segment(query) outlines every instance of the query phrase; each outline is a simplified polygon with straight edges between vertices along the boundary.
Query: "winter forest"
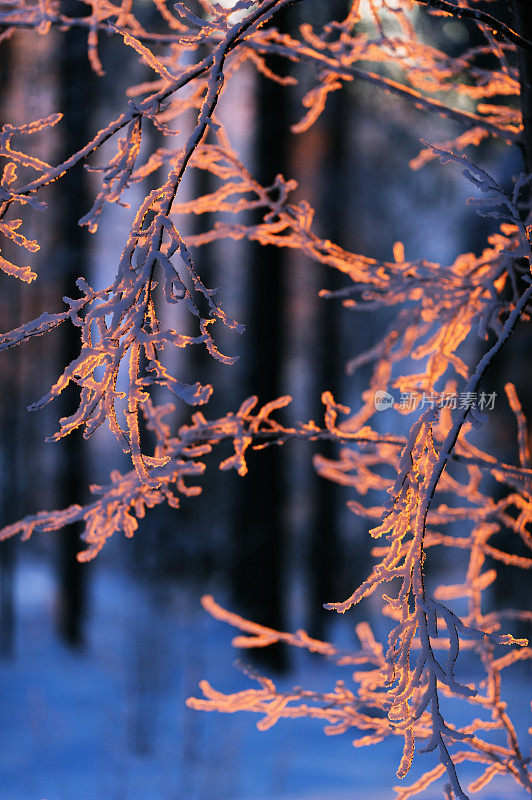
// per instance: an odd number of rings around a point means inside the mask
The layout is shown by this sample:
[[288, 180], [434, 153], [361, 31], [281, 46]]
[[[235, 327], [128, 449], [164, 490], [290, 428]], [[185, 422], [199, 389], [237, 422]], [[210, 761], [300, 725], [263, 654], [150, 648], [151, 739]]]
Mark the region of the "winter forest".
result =
[[532, 469], [529, 422], [532, 412], [532, 1], [521, 0], [0, 0], [0, 734], [0, 800], [473, 800], [523, 800], [532, 793], [531, 595]]

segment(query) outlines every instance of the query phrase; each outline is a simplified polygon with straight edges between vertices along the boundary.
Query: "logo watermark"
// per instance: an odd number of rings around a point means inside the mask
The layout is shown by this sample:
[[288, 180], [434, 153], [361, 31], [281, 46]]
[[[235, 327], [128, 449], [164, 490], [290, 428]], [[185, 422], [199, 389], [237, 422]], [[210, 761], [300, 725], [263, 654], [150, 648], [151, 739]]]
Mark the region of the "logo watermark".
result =
[[378, 390], [375, 394], [374, 399], [375, 407], [377, 411], [384, 411], [388, 409], [393, 407], [395, 403], [394, 397], [389, 392], [382, 390]]

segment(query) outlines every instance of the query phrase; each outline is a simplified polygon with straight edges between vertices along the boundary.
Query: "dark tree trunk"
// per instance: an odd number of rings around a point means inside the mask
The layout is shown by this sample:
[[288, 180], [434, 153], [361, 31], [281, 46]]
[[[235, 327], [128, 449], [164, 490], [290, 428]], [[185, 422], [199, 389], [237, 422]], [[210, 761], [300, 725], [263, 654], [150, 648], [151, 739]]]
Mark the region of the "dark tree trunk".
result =
[[[10, 391], [4, 393], [0, 406], [0, 472], [1, 476], [0, 495], [0, 525], [4, 525], [14, 520], [18, 514], [20, 497], [17, 466], [18, 458], [17, 425], [20, 402], [18, 363], [8, 354], [4, 354], [3, 374]], [[0, 657], [5, 658], [12, 657], [14, 653], [15, 621], [14, 584], [15, 566], [15, 540], [9, 539], [0, 543]], [[2, 330], [8, 330], [20, 324], [19, 315], [19, 286], [15, 283], [6, 286], [2, 306]], [[4, 96], [10, 92], [10, 44], [7, 40], [0, 50], [0, 73]], [[9, 250], [9, 242], [3, 242], [2, 246], [5, 253]], [[7, 120], [0, 120], [0, 126]]]
[[[249, 473], [242, 481], [238, 491], [235, 528], [235, 547], [233, 588], [236, 602], [244, 614], [261, 624], [283, 630], [286, 624], [285, 591], [283, 573], [287, 541], [287, 534], [284, 516], [285, 496], [282, 460], [279, 448], [271, 447], [256, 454], [251, 452], [248, 458]], [[281, 375], [283, 358], [284, 272], [286, 256], [281, 248], [253, 246], [248, 303], [251, 313], [247, 322], [246, 395], [257, 394], [261, 405], [283, 394]], [[287, 174], [288, 96], [285, 88], [259, 75], [257, 81], [256, 140], [255, 144], [256, 160], [255, 172], [262, 185], [271, 185], [278, 173]], [[286, 651], [281, 645], [246, 653], [246, 658], [253, 654], [257, 660], [273, 669], [283, 670], [287, 663]], [[280, 30], [287, 30], [287, 13], [281, 12], [275, 19]], [[281, 73], [287, 66], [277, 57], [268, 62], [274, 70]]]
[[[522, 149], [527, 172], [532, 172], [532, 51], [524, 48], [518, 48], [518, 54], [521, 90], [521, 108], [523, 119]], [[532, 42], [532, 2], [528, 0], [511, 0], [513, 9], [514, 23], [516, 29], [519, 34]]]
[[[338, 485], [315, 474], [312, 493], [313, 503], [313, 515], [310, 533], [310, 614], [309, 627], [313, 636], [324, 639], [326, 622], [332, 615], [323, 609], [323, 603], [332, 601], [341, 591], [338, 578], [339, 566], [339, 525], [338, 510], [341, 493]], [[347, 157], [347, 124], [348, 105], [345, 91], [339, 91], [330, 98], [320, 124], [324, 141], [320, 169], [321, 175], [322, 197], [316, 199], [321, 207], [324, 234], [340, 244], [345, 238], [345, 212], [348, 188], [345, 184]], [[331, 390], [338, 398], [343, 370], [338, 302], [319, 299], [318, 304], [317, 334], [320, 338], [315, 351], [318, 355], [318, 359], [314, 390], [315, 400], [315, 420], [323, 416], [323, 407], [320, 400], [322, 391]], [[338, 272], [328, 269], [320, 274], [324, 285], [329, 289], [339, 288], [342, 282]], [[327, 459], [338, 458], [338, 446], [332, 442], [324, 442], [318, 451]], [[344, 1], [337, 5], [346, 6]]]
[[[525, 413], [530, 423], [532, 412], [532, 399], [531, 384], [527, 372], [520, 374], [520, 367], [529, 356], [531, 343], [530, 331], [527, 326], [519, 326], [512, 338], [512, 346], [505, 358], [496, 360], [490, 374], [490, 379], [502, 403], [506, 400], [504, 386], [509, 380], [515, 383]], [[518, 48], [518, 58], [521, 89], [520, 102], [524, 128], [521, 140], [524, 168], [528, 173], [532, 172], [532, 51]], [[494, 562], [499, 578], [494, 585], [494, 600], [496, 607], [502, 603], [519, 608], [526, 608], [531, 594], [529, 575], [514, 567]], [[513, 27], [524, 37], [532, 41], [532, 3], [528, 0], [510, 0], [513, 13]], [[512, 530], [503, 526], [492, 541], [493, 546], [524, 557], [528, 555], [526, 546]], [[501, 446], [511, 440], [505, 431], [514, 429], [515, 421], [506, 409], [499, 409], [494, 425], [498, 427]], [[523, 218], [530, 212], [527, 206], [531, 198], [530, 186], [521, 196]], [[530, 630], [526, 623], [516, 623], [517, 635], [530, 636]], [[497, 501], [509, 493], [496, 483], [493, 500]], [[511, 450], [503, 451], [500, 456], [502, 460], [516, 461], [513, 445]], [[527, 285], [521, 281], [519, 291], [524, 291]]]
[[[61, 130], [63, 134], [61, 159], [68, 156], [83, 146], [92, 127], [93, 91], [95, 77], [90, 68], [87, 56], [87, 36], [83, 31], [74, 28], [61, 37], [58, 55], [60, 106], [64, 112]], [[89, 272], [89, 246], [87, 229], [78, 226], [77, 221], [89, 209], [89, 197], [85, 170], [80, 165], [63, 176], [59, 190], [58, 205], [59, 209], [57, 250], [58, 278], [62, 287], [61, 295], [76, 296], [75, 279]], [[66, 643], [76, 647], [83, 643], [83, 625], [86, 608], [86, 567], [78, 562], [77, 555], [81, 548], [80, 535], [82, 526], [76, 525], [66, 530], [59, 539], [59, 631]], [[64, 504], [81, 503], [86, 499], [83, 495], [86, 470], [86, 454], [81, 433], [77, 431], [64, 439], [60, 445], [59, 492]], [[79, 355], [80, 346], [77, 331], [70, 327], [64, 329], [60, 351], [61, 367], [70, 362]], [[78, 400], [78, 392], [74, 389], [63, 394], [61, 416], [71, 414]], [[63, 0], [62, 12], [73, 17], [80, 14], [76, 0]]]
[[[21, 516], [21, 449], [19, 417], [22, 405], [21, 376], [23, 365], [20, 353], [3, 353], [3, 364], [2, 373], [8, 392], [4, 393], [0, 407], [0, 472], [1, 476], [0, 499], [0, 525], [8, 524]], [[13, 657], [15, 646], [15, 607], [14, 592], [16, 544], [15, 539], [8, 539], [0, 543], [0, 656], [6, 658]], [[20, 324], [20, 285], [11, 285], [6, 290], [8, 301], [3, 308], [2, 325], [8, 330]]]

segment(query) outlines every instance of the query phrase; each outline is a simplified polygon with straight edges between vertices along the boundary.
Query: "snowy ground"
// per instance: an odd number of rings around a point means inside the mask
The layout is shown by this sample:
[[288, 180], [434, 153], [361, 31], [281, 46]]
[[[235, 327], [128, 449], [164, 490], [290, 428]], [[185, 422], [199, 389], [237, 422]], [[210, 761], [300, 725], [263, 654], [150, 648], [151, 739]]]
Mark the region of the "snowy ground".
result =
[[[283, 721], [267, 733], [258, 732], [251, 714], [225, 716], [192, 711], [184, 706], [185, 697], [198, 693], [197, 684], [203, 676], [225, 692], [244, 688], [248, 679], [232, 666], [236, 653], [230, 648], [231, 630], [209, 619], [199, 605], [199, 591], [161, 588], [158, 597], [139, 588], [129, 577], [106, 567], [94, 569], [92, 581], [92, 609], [87, 651], [76, 656], [58, 644], [52, 629], [53, 582], [43, 563], [22, 563], [17, 580], [19, 616], [16, 660], [0, 663], [0, 800], [271, 800], [370, 800], [392, 798], [401, 741], [387, 742], [371, 749], [353, 750], [349, 734], [327, 739], [316, 721]], [[295, 672], [284, 682], [318, 689], [331, 685], [338, 676], [334, 666], [298, 653]], [[526, 794], [505, 781], [494, 782], [482, 796], [486, 800], [524, 800]], [[524, 672], [510, 683], [511, 694], [519, 699], [525, 677]], [[423, 800], [442, 797], [441, 784], [422, 794]], [[426, 770], [435, 764], [432, 754], [419, 757]], [[415, 772], [407, 777], [408, 784], [416, 778]]]

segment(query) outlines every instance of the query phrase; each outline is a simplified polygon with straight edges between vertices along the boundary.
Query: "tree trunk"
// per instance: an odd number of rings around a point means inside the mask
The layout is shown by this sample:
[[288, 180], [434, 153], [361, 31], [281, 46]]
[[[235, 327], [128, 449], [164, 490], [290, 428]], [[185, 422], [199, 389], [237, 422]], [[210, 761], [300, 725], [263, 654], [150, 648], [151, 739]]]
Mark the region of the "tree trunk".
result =
[[[19, 495], [17, 462], [18, 458], [17, 426], [20, 403], [19, 361], [15, 362], [11, 353], [4, 355], [3, 376], [9, 378], [9, 393], [5, 393], [0, 404], [0, 472], [1, 476], [0, 497], [0, 524], [5, 525], [17, 517], [19, 509]], [[0, 543], [0, 657], [5, 658], [12, 657], [14, 653], [15, 619], [14, 588], [15, 556], [15, 540], [9, 539]], [[20, 288], [16, 283], [6, 285], [4, 301], [2, 305], [2, 330], [8, 330], [20, 324], [19, 315], [19, 302]], [[10, 94], [10, 59], [13, 55], [8, 39], [0, 50], [0, 73], [4, 96]], [[4, 254], [8, 253], [10, 242], [2, 242]], [[7, 120], [3, 118], [0, 122], [0, 127]]]
[[[524, 127], [521, 146], [523, 151], [526, 171], [532, 173], [532, 51], [524, 48], [518, 48], [518, 55], [521, 90], [521, 108]], [[512, 0], [514, 25], [518, 33], [525, 38], [532, 42], [532, 3], [528, 0]]]
[[[506, 400], [504, 386], [509, 381], [516, 382], [516, 386], [526, 417], [531, 421], [532, 397], [528, 375], [525, 371], [517, 382], [521, 365], [527, 361], [531, 343], [530, 331], [527, 326], [519, 326], [512, 339], [512, 348], [506, 358], [496, 360], [491, 371], [491, 382], [503, 404]], [[518, 48], [518, 58], [521, 90], [520, 101], [524, 128], [522, 133], [521, 146], [525, 170], [532, 173], [532, 51]], [[526, 598], [530, 596], [530, 582], [528, 576], [511, 566], [494, 562], [499, 577], [494, 586], [495, 607], [501, 604], [526, 608]], [[532, 41], [532, 4], [527, 0], [512, 0], [513, 26], [522, 36]], [[493, 540], [493, 546], [523, 557], [527, 556], [527, 548], [510, 528], [502, 527]], [[516, 424], [508, 411], [501, 409], [493, 424], [499, 428], [501, 442], [508, 441], [507, 428]], [[522, 193], [521, 200], [523, 218], [527, 215], [531, 193], [530, 186], [527, 191]], [[510, 490], [504, 490], [500, 484], [496, 484], [493, 491], [493, 498], [496, 502], [508, 494]], [[518, 622], [515, 631], [521, 636], [530, 636], [530, 631], [525, 623]], [[511, 451], [503, 452], [499, 456], [503, 460], [515, 460], [515, 453]], [[527, 285], [520, 279], [519, 291], [524, 291]]]
[[[62, 127], [63, 137], [61, 159], [71, 155], [86, 143], [87, 133], [93, 126], [91, 115], [93, 108], [93, 88], [95, 77], [90, 68], [87, 56], [87, 36], [81, 29], [74, 28], [61, 36], [58, 57], [60, 105], [64, 112]], [[89, 272], [88, 230], [77, 225], [77, 221], [89, 209], [89, 197], [85, 170], [81, 164], [63, 176], [59, 189], [57, 246], [58, 279], [61, 284], [61, 295], [76, 296], [75, 279]], [[59, 538], [59, 612], [58, 625], [60, 633], [66, 643], [77, 647], [83, 643], [83, 625], [86, 608], [86, 567], [77, 561], [77, 555], [81, 548], [80, 538], [81, 526], [78, 524], [67, 529]], [[64, 505], [84, 502], [83, 489], [86, 484], [86, 452], [80, 430], [62, 440], [59, 473], [59, 492]], [[71, 327], [62, 328], [63, 336], [60, 350], [61, 368], [79, 355], [78, 332]], [[71, 414], [77, 403], [78, 392], [74, 389], [63, 393], [60, 412], [61, 416]], [[77, 0], [65, 0], [62, 6], [63, 13], [73, 17], [79, 15]]]
[[[235, 601], [245, 615], [264, 625], [283, 630], [286, 624], [285, 589], [283, 574], [287, 541], [287, 534], [284, 516], [285, 490], [280, 448], [271, 447], [256, 454], [251, 452], [248, 458], [249, 473], [240, 485], [235, 516], [235, 551], [233, 586]], [[247, 395], [257, 394], [262, 405], [284, 393], [281, 381], [283, 354], [283, 322], [285, 300], [284, 273], [286, 258], [283, 248], [253, 246], [248, 304], [253, 316], [248, 321], [247, 334], [248, 350], [245, 381]], [[271, 185], [278, 173], [286, 174], [287, 162], [288, 98], [286, 89], [258, 74], [256, 122], [256, 174], [263, 186]], [[284, 646], [276, 646], [250, 652], [260, 662], [280, 671], [286, 667], [287, 658]], [[272, 58], [269, 65], [280, 74], [287, 65], [278, 58]], [[287, 30], [287, 15], [282, 11], [276, 19], [279, 30]]]
[[[310, 614], [309, 627], [313, 636], [324, 639], [326, 622], [332, 615], [323, 609], [323, 603], [331, 601], [341, 590], [338, 584], [339, 552], [340, 543], [338, 510], [341, 492], [338, 485], [314, 474], [312, 494], [313, 500], [313, 514], [309, 545], [310, 575]], [[321, 175], [322, 197], [317, 199], [321, 212], [324, 234], [336, 242], [343, 242], [345, 231], [346, 188], [343, 179], [347, 165], [346, 142], [348, 130], [346, 123], [348, 111], [344, 89], [331, 96], [320, 124], [324, 141], [320, 169]], [[314, 418], [318, 419], [324, 414], [320, 394], [326, 390], [333, 391], [338, 398], [343, 370], [338, 302], [318, 299], [317, 334], [319, 338], [315, 351], [318, 355], [314, 385], [315, 405]], [[340, 288], [342, 282], [340, 274], [333, 269], [320, 270], [320, 278], [328, 289]], [[338, 458], [338, 446], [332, 442], [323, 442], [318, 451], [327, 459]]]

